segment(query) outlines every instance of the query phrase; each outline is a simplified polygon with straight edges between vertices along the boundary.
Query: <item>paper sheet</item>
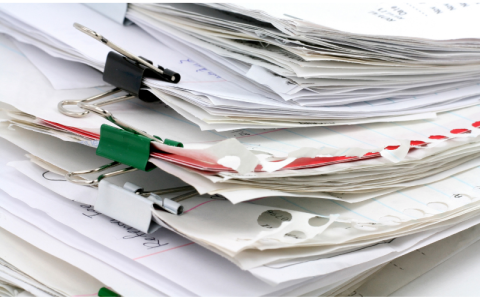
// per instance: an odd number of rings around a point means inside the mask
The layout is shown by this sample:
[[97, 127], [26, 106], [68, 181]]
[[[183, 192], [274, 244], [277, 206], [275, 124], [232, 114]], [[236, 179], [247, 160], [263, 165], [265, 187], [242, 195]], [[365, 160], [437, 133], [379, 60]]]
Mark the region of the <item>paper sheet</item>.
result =
[[[69, 240], [67, 233], [63, 241], [52, 237], [44, 231], [49, 229], [46, 227], [42, 231], [36, 226], [20, 218], [13, 214], [14, 212], [18, 214], [22, 211], [21, 206], [11, 207], [7, 207], [4, 201], [6, 195], [2, 193], [2, 208], [0, 208], [2, 216], [1, 223], [1, 227], [38, 248], [71, 264], [91, 275], [99, 279], [107, 285], [121, 294], [135, 296], [141, 295], [148, 296], [164, 296], [164, 294], [117, 270], [116, 267], [109, 265], [93, 257], [88, 254], [73, 247], [68, 246], [64, 242]], [[37, 211], [31, 211], [28, 217], [30, 221], [35, 219], [35, 215], [43, 216]], [[53, 224], [54, 228], [61, 229], [58, 224]], [[16, 204], [14, 200], [11, 204]], [[70, 232], [75, 235], [75, 231]]]
[[30, 297], [30, 294], [34, 296], [41, 297], [50, 297], [51, 295], [35, 287], [28, 284], [24, 281], [19, 279], [4, 272], [0, 272], [0, 277], [3, 281], [7, 282], [12, 285], [17, 286], [26, 291], [27, 291], [26, 297]]
[[3, 297], [33, 297], [34, 295], [9, 282], [6, 282], [4, 278], [0, 278], [0, 295]]
[[[423, 239], [418, 243], [396, 253], [392, 253], [371, 261], [356, 266], [348, 269], [344, 269], [336, 272], [318, 277], [318, 286], [325, 286], [359, 274], [365, 270], [389, 262], [394, 259], [412, 251], [419, 249], [448, 237], [456, 233], [467, 229], [478, 224], [480, 220], [477, 215], [476, 217], [439, 232], [431, 237]], [[306, 276], [311, 276], [317, 272], [322, 263], [322, 260], [315, 260], [307, 262], [308, 266], [300, 264], [294, 265], [288, 268], [280, 269], [276, 269], [277, 275], [275, 282], [282, 282], [295, 279], [302, 278]], [[273, 278], [272, 276], [268, 276], [267, 269], [258, 270], [258, 273], [255, 269], [251, 272], [262, 278], [262, 274], [267, 275], [263, 278]], [[308, 270], [308, 274], [305, 274], [306, 270]], [[400, 241], [400, 239], [396, 239], [395, 241]]]
[[16, 268], [32, 277], [36, 280], [58, 292], [64, 296], [70, 296], [96, 294], [100, 288], [105, 285], [88, 274], [61, 260], [52, 256], [22, 240], [8, 232], [0, 228], [0, 234], [4, 247], [0, 247], [1, 251], [0, 256], [5, 259]]
[[[249, 9], [262, 10], [276, 17], [293, 20], [303, 24], [303, 20], [336, 29], [352, 32], [356, 34], [377, 35], [391, 35], [420, 38], [446, 40], [479, 37], [477, 32], [468, 24], [460, 21], [464, 19], [475, 20], [474, 15], [478, 12], [479, 6], [472, 2], [462, 3], [453, 3], [429, 5], [425, 3], [417, 4], [394, 3], [390, 6], [378, 2], [365, 4], [361, 3], [349, 4], [349, 9], [345, 10], [343, 5], [336, 3], [322, 4], [321, 9], [316, 9], [316, 4], [312, 4], [308, 10], [304, 6], [288, 5], [274, 6], [257, 3], [250, 3], [243, 5]], [[447, 30], [451, 26], [444, 22], [447, 20], [455, 26], [455, 30]], [[320, 13], [312, 13], [316, 10]]]
[[432, 270], [390, 295], [393, 297], [397, 297], [413, 295], [433, 297], [438, 296], [466, 297], [468, 296], [475, 297], [477, 291], [474, 279], [476, 276], [477, 269], [471, 267], [478, 264], [478, 251], [480, 244], [477, 242], [456, 254]]
[[447, 260], [454, 255], [477, 241], [480, 237], [479, 226], [477, 225], [420, 249], [411, 252], [390, 262], [381, 270], [372, 276], [368, 278], [366, 282], [354, 290], [347, 291], [342, 295], [357, 296], [388, 296], [400, 288]]
[[59, 90], [68, 89], [80, 89], [104, 86], [109, 85], [102, 80], [102, 74], [96, 70], [88, 66], [82, 64], [61, 59], [51, 56], [34, 46], [18, 42], [14, 43], [19, 49], [47, 78], [55, 89]]

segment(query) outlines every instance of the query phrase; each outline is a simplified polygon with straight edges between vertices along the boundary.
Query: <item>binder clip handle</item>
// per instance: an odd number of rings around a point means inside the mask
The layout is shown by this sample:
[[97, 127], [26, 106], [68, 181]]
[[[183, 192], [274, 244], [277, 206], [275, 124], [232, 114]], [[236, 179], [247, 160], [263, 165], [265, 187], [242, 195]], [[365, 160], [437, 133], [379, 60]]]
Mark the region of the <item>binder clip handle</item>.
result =
[[97, 186], [101, 180], [106, 178], [128, 173], [137, 170], [136, 168], [130, 167], [123, 169], [103, 174], [92, 180], [78, 178], [79, 175], [84, 175], [89, 174], [98, 173], [111, 168], [121, 165], [119, 162], [114, 161], [110, 163], [99, 167], [94, 169], [78, 171], [70, 172], [65, 175], [66, 180], [73, 183], [80, 185], [93, 186]]
[[169, 69], [164, 69], [164, 74], [171, 79], [172, 83], [177, 83], [179, 82], [181, 78], [180, 74], [177, 73]]
[[156, 205], [169, 212], [175, 215], [180, 215], [183, 213], [184, 209], [182, 205], [168, 198], [163, 198], [159, 196], [154, 194], [151, 194], [146, 198], [151, 201]]
[[[163, 73], [161, 74], [165, 81], [169, 81], [173, 83], [177, 83], [179, 82], [181, 78], [180, 74], [176, 72], [169, 69], [166, 69], [159, 65], [157, 66], [159, 70], [163, 71]], [[140, 56], [138, 57], [148, 62], [153, 65], [153, 62], [145, 57]]]
[[[114, 88], [114, 89], [92, 97], [86, 99], [80, 100], [64, 100], [58, 103], [57, 107], [60, 112], [65, 115], [71, 117], [78, 118], [85, 117], [90, 111], [82, 109], [81, 105], [85, 105], [94, 101], [113, 95], [122, 91], [120, 88]], [[95, 106], [100, 107], [111, 104], [132, 99], [136, 96], [129, 94], [123, 96], [117, 97], [96, 103]], [[81, 111], [76, 111], [67, 109], [66, 106], [75, 106], [81, 109]]]
[[[158, 207], [162, 209], [175, 215], [180, 215], [183, 213], [184, 209], [182, 205], [177, 202], [185, 199], [179, 200], [179, 196], [175, 197], [176, 198], [171, 199], [159, 196], [158, 194], [169, 193], [180, 191], [189, 190], [194, 189], [190, 186], [176, 188], [164, 189], [152, 191], [146, 191], [141, 187], [129, 182], [126, 182], [123, 187], [125, 189], [131, 192], [142, 196], [151, 201]], [[195, 193], [189, 192], [188, 195], [193, 195], [188, 197], [189, 198], [199, 194], [195, 191]], [[184, 197], [188, 194], [184, 194], [180, 196]]]
[[129, 52], [115, 44], [110, 41], [106, 38], [94, 31], [78, 23], [74, 23], [73, 26], [77, 29], [95, 39], [119, 53], [125, 57], [130, 59], [161, 75], [167, 75], [163, 78], [170, 82], [179, 83], [180, 78], [171, 73], [172, 74], [164, 74], [163, 68], [159, 68], [154, 66], [151, 60], [146, 59], [140, 56], [137, 56]]

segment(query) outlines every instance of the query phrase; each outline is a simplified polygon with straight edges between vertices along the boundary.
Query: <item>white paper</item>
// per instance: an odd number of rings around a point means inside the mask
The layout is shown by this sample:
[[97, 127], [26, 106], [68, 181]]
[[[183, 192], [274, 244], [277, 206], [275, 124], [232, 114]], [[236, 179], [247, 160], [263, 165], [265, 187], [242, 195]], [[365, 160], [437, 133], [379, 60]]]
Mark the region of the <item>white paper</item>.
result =
[[7, 259], [7, 262], [36, 280], [65, 296], [70, 296], [96, 294], [104, 284], [100, 282], [88, 274], [73, 266], [35, 247], [2, 229], [0, 229], [0, 234], [4, 246], [1, 251], [0, 256]]
[[[161, 296], [165, 295], [157, 290], [119, 271], [113, 266], [107, 264], [91, 256], [85, 252], [76, 249], [67, 245], [58, 239], [52, 237], [43, 230], [38, 229], [38, 227], [12, 214], [12, 212], [21, 213], [21, 207], [16, 206], [13, 210], [7, 210], [3, 201], [5, 194], [2, 194], [2, 204], [1, 213], [3, 218], [1, 220], [1, 227], [38, 248], [71, 264], [91, 275], [97, 278], [113, 289], [125, 296], [129, 295], [133, 296], [137, 295], [152, 296]], [[35, 214], [39, 215], [38, 211], [31, 211], [29, 215], [30, 220], [35, 219]], [[53, 226], [58, 229], [58, 223]], [[70, 232], [75, 235], [75, 231]]]
[[356, 34], [379, 35], [389, 35], [431, 39], [439, 39], [443, 40], [469, 38], [479, 38], [478, 33], [473, 29], [475, 23], [463, 22], [467, 19], [471, 21], [476, 20], [474, 16], [478, 11], [479, 7], [472, 2], [462, 3], [448, 3], [448, 5], [429, 5], [425, 3], [418, 4], [392, 3], [393, 8], [379, 2], [377, 3], [349, 3], [348, 8], [339, 3], [330, 3], [321, 5], [312, 3], [305, 6], [283, 4], [274, 6], [257, 3], [250, 3], [243, 5], [249, 9], [262, 10], [276, 17], [294, 20], [299, 19], [340, 30], [352, 32]]
[[411, 282], [444, 262], [457, 253], [462, 251], [474, 243], [480, 238], [478, 225], [477, 225], [432, 244], [407, 254], [392, 261], [381, 270], [369, 278], [360, 287], [343, 294], [349, 294], [367, 296], [387, 296]]
[[96, 87], [109, 85], [103, 81], [101, 73], [91, 67], [75, 62], [69, 61], [51, 56], [32, 45], [16, 42], [15, 44], [24, 55], [45, 75], [52, 85], [54, 89], [60, 90], [67, 89], [79, 89]]

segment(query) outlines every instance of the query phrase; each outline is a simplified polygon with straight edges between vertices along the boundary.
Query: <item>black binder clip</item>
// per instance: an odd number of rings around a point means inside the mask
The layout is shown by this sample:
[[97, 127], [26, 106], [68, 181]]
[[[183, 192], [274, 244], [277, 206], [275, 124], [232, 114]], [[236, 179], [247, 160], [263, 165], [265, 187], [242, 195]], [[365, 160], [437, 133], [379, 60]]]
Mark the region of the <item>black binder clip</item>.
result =
[[[107, 58], [103, 75], [103, 81], [109, 83], [116, 87], [110, 91], [82, 100], [64, 100], [58, 103], [58, 110], [65, 115], [78, 118], [86, 116], [90, 112], [95, 113], [128, 131], [143, 135], [154, 140], [161, 142], [161, 139], [145, 133], [132, 127], [117, 119], [109, 112], [101, 108], [102, 106], [132, 99], [136, 97], [146, 102], [154, 102], [160, 100], [147, 90], [143, 82], [145, 77], [153, 78], [173, 83], [178, 83], [181, 78], [180, 74], [160, 66], [155, 67], [151, 61], [143, 57], [134, 55], [113, 43], [104, 37], [92, 30], [75, 22], [74, 27], [101, 42], [115, 51], [109, 52]], [[94, 103], [93, 102], [120, 92], [123, 91], [128, 93], [122, 96]], [[75, 111], [64, 108], [71, 105], [76, 106], [82, 111]]]
[[[162, 80], [169, 82], [176, 83], [180, 80], [180, 75], [168, 69], [162, 69], [165, 73], [161, 74], [138, 62], [112, 51], [108, 54], [103, 75], [103, 80], [108, 83], [125, 91], [131, 95], [133, 95], [146, 102], [153, 102], [158, 101], [158, 98], [148, 91], [144, 89], [146, 87], [143, 83], [143, 79], [146, 77]], [[144, 58], [142, 59], [150, 63], [152, 62]]]

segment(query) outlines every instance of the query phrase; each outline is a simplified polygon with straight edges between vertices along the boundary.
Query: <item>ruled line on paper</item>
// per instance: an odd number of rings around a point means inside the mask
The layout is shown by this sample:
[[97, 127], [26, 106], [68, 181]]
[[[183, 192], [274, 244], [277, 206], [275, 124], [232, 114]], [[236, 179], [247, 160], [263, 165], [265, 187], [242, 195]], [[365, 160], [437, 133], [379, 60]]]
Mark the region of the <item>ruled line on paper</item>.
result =
[[203, 205], [213, 201], [218, 201], [218, 199], [213, 199], [209, 200], [200, 204], [196, 205], [196, 206], [186, 211], [183, 212], [186, 213], [195, 209]]
[[133, 260], [137, 260], [151, 256], [155, 255], [169, 251], [173, 250], [187, 246], [194, 244], [196, 244], [193, 242], [191, 242], [189, 243], [175, 247], [168, 249], [163, 250], [158, 252], [153, 253], [139, 257], [133, 259]]

